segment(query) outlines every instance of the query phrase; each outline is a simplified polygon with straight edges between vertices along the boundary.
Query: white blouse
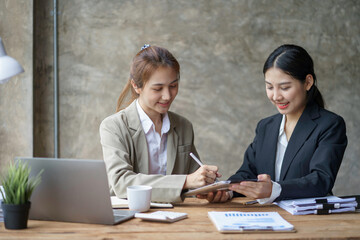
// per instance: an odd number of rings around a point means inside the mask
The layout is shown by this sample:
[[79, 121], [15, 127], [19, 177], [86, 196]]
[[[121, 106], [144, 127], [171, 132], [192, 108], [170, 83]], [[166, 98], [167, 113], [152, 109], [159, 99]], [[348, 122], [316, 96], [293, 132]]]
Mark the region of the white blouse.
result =
[[152, 121], [149, 117], [144, 111], [136, 99], [136, 105], [142, 127], [144, 131], [146, 137], [148, 149], [149, 163], [149, 174], [159, 174], [166, 175], [167, 159], [167, 134], [170, 128], [170, 123], [169, 118], [167, 113], [163, 114], [161, 133], [156, 132], [154, 123]]

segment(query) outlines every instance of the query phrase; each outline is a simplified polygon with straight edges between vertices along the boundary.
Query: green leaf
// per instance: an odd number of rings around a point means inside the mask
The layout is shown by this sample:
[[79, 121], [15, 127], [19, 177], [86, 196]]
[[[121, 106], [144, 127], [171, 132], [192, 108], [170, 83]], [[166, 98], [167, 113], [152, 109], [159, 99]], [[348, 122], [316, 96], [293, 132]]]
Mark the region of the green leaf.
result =
[[16, 164], [10, 163], [6, 173], [1, 179], [1, 183], [4, 190], [0, 192], [2, 193], [4, 203], [11, 204], [23, 204], [27, 202], [30, 198], [33, 191], [41, 182], [41, 178], [42, 170], [34, 177], [29, 179], [29, 175], [31, 170], [26, 163], [24, 163], [19, 159]]

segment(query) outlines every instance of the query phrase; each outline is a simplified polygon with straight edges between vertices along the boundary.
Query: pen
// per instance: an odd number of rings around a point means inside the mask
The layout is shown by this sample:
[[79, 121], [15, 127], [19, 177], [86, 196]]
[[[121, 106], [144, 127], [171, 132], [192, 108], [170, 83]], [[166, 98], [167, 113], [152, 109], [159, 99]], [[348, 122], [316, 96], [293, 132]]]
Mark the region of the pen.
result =
[[245, 205], [249, 205], [258, 203], [258, 201], [256, 200], [251, 201], [245, 202]]
[[191, 152], [190, 155], [193, 159], [194, 160], [201, 166], [203, 166], [202, 162]]
[[[203, 166], [203, 163], [191, 152], [190, 151], [190, 155], [193, 159], [194, 160], [201, 166]], [[215, 178], [215, 182], [218, 182], [218, 180], [219, 179]]]

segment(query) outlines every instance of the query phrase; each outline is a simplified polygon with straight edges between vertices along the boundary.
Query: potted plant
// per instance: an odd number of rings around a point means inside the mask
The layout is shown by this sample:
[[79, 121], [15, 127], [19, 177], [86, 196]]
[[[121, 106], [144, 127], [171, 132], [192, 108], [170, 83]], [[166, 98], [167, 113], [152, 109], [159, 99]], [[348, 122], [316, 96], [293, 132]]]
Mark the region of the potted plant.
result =
[[29, 179], [30, 169], [27, 164], [18, 159], [17, 164], [10, 163], [10, 165], [1, 181], [3, 188], [1, 192], [3, 199], [1, 205], [3, 212], [5, 227], [7, 229], [22, 229], [27, 228], [27, 224], [29, 213], [30, 206], [31, 204], [29, 200], [36, 186], [40, 183], [42, 170], [34, 177]]

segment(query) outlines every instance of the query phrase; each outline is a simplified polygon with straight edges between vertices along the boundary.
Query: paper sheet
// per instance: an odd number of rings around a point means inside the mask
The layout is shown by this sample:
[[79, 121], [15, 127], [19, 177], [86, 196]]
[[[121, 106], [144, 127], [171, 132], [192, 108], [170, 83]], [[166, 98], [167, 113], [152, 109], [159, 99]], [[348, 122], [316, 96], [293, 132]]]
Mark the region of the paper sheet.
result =
[[258, 230], [281, 231], [290, 231], [294, 229], [293, 225], [288, 222], [284, 219], [276, 212], [239, 212], [207, 212], [210, 218], [218, 230], [222, 232], [230, 231], [248, 231]]
[[[111, 196], [111, 200], [112, 208], [128, 208], [128, 200], [126, 199], [121, 199], [115, 196]], [[151, 202], [150, 207], [153, 208], [173, 208], [173, 205], [170, 203], [157, 203]]]

